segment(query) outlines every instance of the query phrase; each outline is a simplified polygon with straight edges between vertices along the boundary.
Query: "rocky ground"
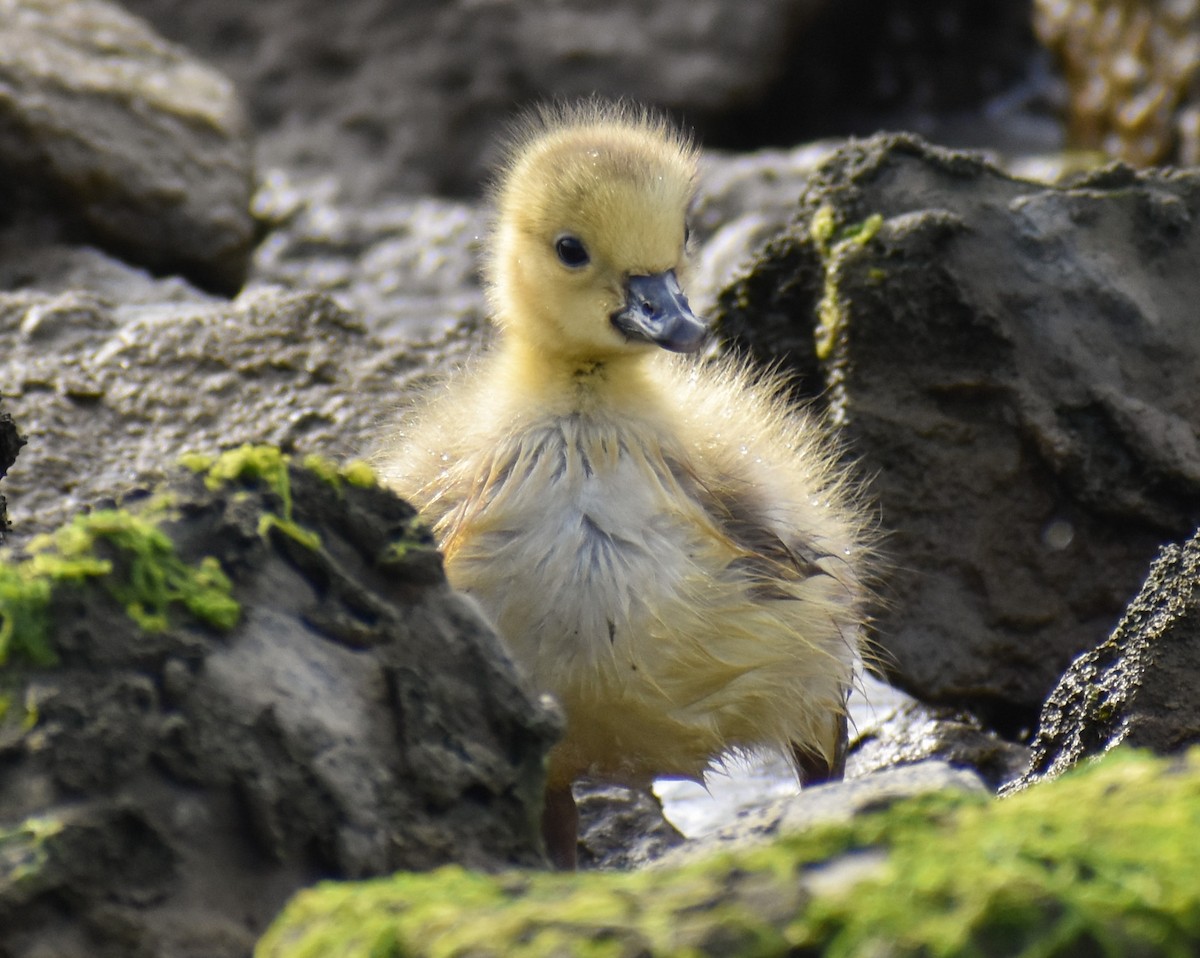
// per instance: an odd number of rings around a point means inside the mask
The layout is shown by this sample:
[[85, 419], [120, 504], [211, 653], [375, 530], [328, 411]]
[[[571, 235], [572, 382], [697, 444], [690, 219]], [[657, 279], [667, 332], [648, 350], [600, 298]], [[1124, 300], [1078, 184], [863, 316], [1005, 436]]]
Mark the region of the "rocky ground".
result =
[[[1197, 664], [1195, 528], [1200, 524], [1200, 401], [1196, 396], [1200, 173], [1107, 165], [1054, 182], [1080, 159], [1017, 160], [1019, 148], [1062, 144], [1051, 106], [1072, 104], [1034, 41], [1031, 5], [1002, 3], [662, 2], [647, 16], [638, 4], [263, 4], [0, 0], [0, 481], [10, 525], [0, 588], [0, 957], [245, 955], [293, 893], [322, 879], [359, 879], [453, 863], [471, 870], [329, 887], [295, 900], [261, 945], [262, 954], [580, 954], [597, 935], [611, 954], [995, 954], [1178, 953], [1200, 941], [1179, 851], [1196, 840], [1196, 761], [1113, 756], [1091, 772], [1050, 779], [1124, 742], [1175, 756], [1200, 739], [1192, 696]], [[488, 341], [475, 265], [486, 216], [476, 197], [492, 137], [518, 99], [595, 90], [653, 99], [691, 120], [711, 146], [693, 222], [698, 264], [694, 296], [729, 347], [790, 368], [800, 397], [825, 408], [878, 502], [889, 572], [875, 630], [880, 671], [898, 690], [867, 680], [845, 783], [798, 794], [769, 771], [734, 780], [730, 801], [680, 836], [652, 797], [597, 783], [581, 788], [583, 864], [634, 875], [541, 878], [536, 826], [541, 758], [561, 719], [522, 685], [487, 624], [446, 586], [437, 555], [409, 508], [375, 486], [361, 460], [422, 383]], [[836, 139], [884, 125], [921, 133]], [[1186, 33], [1184, 4], [1154, 10]], [[1188, 101], [1180, 95], [1167, 129], [1186, 129]], [[929, 143], [993, 146], [986, 156]]]

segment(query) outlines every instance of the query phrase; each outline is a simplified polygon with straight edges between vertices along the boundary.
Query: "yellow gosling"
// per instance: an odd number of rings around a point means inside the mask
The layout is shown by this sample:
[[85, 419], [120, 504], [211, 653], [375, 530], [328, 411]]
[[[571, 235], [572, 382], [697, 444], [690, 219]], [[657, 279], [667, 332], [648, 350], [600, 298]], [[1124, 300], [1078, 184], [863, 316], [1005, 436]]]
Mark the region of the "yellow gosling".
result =
[[557, 697], [567, 715], [567, 732], [549, 756], [544, 833], [552, 861], [567, 869], [575, 863], [577, 818], [570, 784], [584, 774], [643, 787], [659, 776], [696, 779], [731, 752], [773, 748], [792, 758], [804, 784], [841, 776], [846, 739], [845, 700], [860, 653], [866, 599], [867, 521], [815, 425], [788, 402], [782, 382], [731, 360], [700, 362], [674, 355], [698, 351], [707, 335], [681, 292], [688, 265], [686, 214], [695, 189], [697, 152], [686, 137], [652, 114], [624, 106], [590, 102], [574, 107], [542, 108], [520, 126], [494, 189], [495, 221], [484, 266], [499, 344], [428, 399], [376, 459], [382, 479], [418, 506], [436, 531], [451, 583], [478, 601], [536, 687]]

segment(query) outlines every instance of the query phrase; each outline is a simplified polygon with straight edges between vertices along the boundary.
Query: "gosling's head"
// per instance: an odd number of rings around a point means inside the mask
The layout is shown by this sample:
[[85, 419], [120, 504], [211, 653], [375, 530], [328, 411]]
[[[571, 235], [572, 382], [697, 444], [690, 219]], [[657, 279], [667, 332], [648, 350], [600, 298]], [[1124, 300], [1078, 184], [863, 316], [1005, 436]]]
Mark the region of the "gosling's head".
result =
[[606, 360], [659, 348], [688, 353], [703, 344], [707, 329], [692, 313], [679, 285], [687, 266], [687, 213], [695, 188], [698, 154], [689, 140], [657, 115], [625, 106], [592, 101], [573, 107], [543, 107], [520, 123], [494, 188], [495, 224], [485, 270], [495, 318], [507, 336], [515, 337], [545, 353], [571, 360]]

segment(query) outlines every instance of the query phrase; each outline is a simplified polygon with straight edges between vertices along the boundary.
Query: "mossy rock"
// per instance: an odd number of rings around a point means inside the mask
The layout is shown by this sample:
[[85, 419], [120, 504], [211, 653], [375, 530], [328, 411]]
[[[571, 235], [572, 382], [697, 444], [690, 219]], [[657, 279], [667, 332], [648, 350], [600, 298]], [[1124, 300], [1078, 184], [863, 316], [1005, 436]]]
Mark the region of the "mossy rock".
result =
[[215, 958], [243, 958], [293, 892], [325, 877], [361, 878], [458, 862], [482, 869], [538, 865], [542, 860], [537, 822], [546, 753], [558, 731], [557, 720], [524, 685], [488, 624], [446, 583], [437, 549], [412, 507], [375, 483], [369, 468], [287, 456], [275, 446], [246, 446], [212, 457], [193, 455], [166, 481], [93, 510], [0, 559], [0, 958], [111, 956], [201, 954]]
[[940, 794], [909, 800], [853, 822], [786, 837], [761, 850], [722, 856], [676, 869], [572, 876], [512, 872], [492, 877], [455, 868], [359, 883], [322, 885], [297, 895], [259, 944], [256, 958], [404, 958], [599, 956], [887, 956], [1109, 956], [1192, 955], [1200, 945], [1200, 884], [1195, 879], [1194, 849], [1200, 846], [1200, 749], [1175, 762], [1133, 750], [1117, 750], [1103, 760], [1006, 800]]

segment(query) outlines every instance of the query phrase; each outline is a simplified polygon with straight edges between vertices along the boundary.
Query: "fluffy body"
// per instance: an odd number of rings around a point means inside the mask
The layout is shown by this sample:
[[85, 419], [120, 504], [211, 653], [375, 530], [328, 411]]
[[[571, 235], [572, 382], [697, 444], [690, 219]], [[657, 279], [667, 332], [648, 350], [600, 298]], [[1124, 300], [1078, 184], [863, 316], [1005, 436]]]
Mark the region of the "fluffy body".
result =
[[[686, 141], [659, 120], [621, 108], [594, 104], [542, 115], [519, 132], [495, 193], [496, 219], [485, 269], [500, 337], [498, 345], [427, 398], [377, 459], [383, 479], [419, 507], [443, 547], [450, 583], [476, 599], [537, 688], [557, 696], [568, 715], [566, 736], [549, 755], [549, 789], [562, 789], [584, 774], [640, 785], [660, 776], [698, 779], [729, 751], [774, 748], [790, 756], [806, 753], [836, 771], [844, 741], [844, 704], [858, 657], [864, 611], [865, 523], [818, 428], [788, 402], [781, 381], [728, 360], [700, 361], [675, 356], [613, 328], [631, 276], [686, 271], [685, 215], [694, 188], [695, 154]], [[566, 267], [555, 255], [555, 242], [565, 234], [581, 239], [590, 256], [585, 266]]]

